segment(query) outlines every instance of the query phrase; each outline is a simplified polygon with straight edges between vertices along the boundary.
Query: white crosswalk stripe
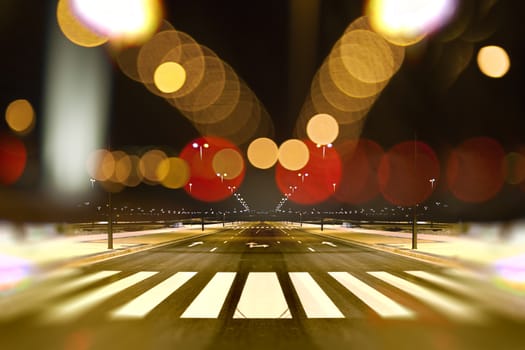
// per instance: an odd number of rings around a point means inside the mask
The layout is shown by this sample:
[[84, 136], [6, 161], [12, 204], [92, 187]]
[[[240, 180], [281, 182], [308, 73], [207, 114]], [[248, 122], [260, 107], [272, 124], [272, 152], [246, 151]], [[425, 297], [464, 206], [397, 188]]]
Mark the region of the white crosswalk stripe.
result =
[[218, 272], [184, 312], [180, 318], [218, 318], [224, 302], [227, 296], [236, 275], [236, 272]]
[[[235, 319], [289, 319], [297, 317], [337, 319], [359, 317], [349, 310], [344, 304], [349, 292], [363, 303], [361, 307], [369, 308], [380, 317], [387, 319], [418, 319], [417, 303], [411, 302], [410, 307], [394, 300], [396, 295], [401, 295], [400, 300], [406, 300], [403, 294], [411, 296], [419, 302], [456, 321], [484, 322], [489, 309], [469, 286], [465, 286], [454, 279], [440, 274], [423, 271], [405, 271], [395, 275], [382, 271], [366, 272], [372, 277], [360, 278], [348, 272], [325, 272], [330, 278], [314, 279], [309, 272], [294, 271], [278, 276], [277, 272], [249, 272], [243, 285], [239, 285], [244, 279], [237, 279], [237, 272], [215, 272], [208, 281], [194, 278], [199, 272], [176, 272], [163, 279], [158, 275], [155, 282], [146, 282], [154, 285], [139, 294], [130, 294], [129, 299], [114, 303], [114, 308], [102, 313], [111, 319], [144, 319], [155, 310], [160, 310], [160, 304], [169, 298], [178, 297], [174, 293], [186, 284], [189, 291], [197, 280], [206, 283], [200, 291], [195, 289], [196, 296], [190, 301], [184, 298], [186, 305], [179, 305], [184, 311], [175, 317], [183, 319], [216, 319], [220, 317], [236, 278], [241, 292], [237, 300], [233, 293], [230, 301], [236, 306], [231, 316]], [[71, 321], [91, 312], [95, 313], [95, 307], [112, 298], [125, 298], [124, 291], [159, 273], [152, 271], [142, 271], [126, 277], [117, 276], [121, 271], [102, 271], [81, 276], [71, 276], [55, 289], [47, 291], [50, 298], [77, 292], [77, 294], [44, 308], [31, 302], [23, 311], [39, 311], [36, 321], [47, 323], [53, 323]], [[299, 299], [290, 300], [281, 283], [286, 281]], [[335, 293], [347, 293], [332, 301], [331, 296]], [[305, 313], [299, 316], [290, 305], [297, 307]], [[335, 282], [348, 291], [333, 289]], [[381, 292], [374, 287], [381, 284]], [[82, 290], [91, 286], [95, 287], [86, 291]], [[460, 295], [465, 299], [453, 296]]]
[[457, 299], [440, 292], [421, 286], [393, 275], [387, 272], [380, 271], [378, 272], [367, 272], [371, 275], [413, 296], [435, 308], [437, 310], [456, 320], [461, 321], [480, 323], [485, 321], [483, 315], [478, 310], [463, 302]]
[[289, 274], [293, 285], [299, 297], [301, 303], [308, 318], [344, 318], [344, 316], [341, 312], [328, 296], [324, 292], [311, 276], [308, 272], [290, 272]]
[[140, 282], [158, 273], [159, 272], [142, 271], [117, 281], [105, 286], [100, 287], [94, 290], [79, 295], [62, 303], [60, 303], [44, 314], [43, 319], [48, 322], [61, 322], [70, 321], [89, 309], [106, 300], [120, 292]]
[[398, 303], [378, 291], [350, 274], [346, 272], [329, 272], [330, 275], [372, 309], [383, 318], [414, 318], [415, 316], [414, 312], [409, 309], [402, 306]]
[[169, 296], [183, 285], [197, 273], [195, 272], [179, 272], [175, 274], [121, 307], [111, 312], [110, 316], [115, 319], [130, 318], [143, 318], [152, 310]]
[[248, 276], [239, 301], [233, 317], [236, 318], [257, 318], [261, 319], [276, 318], [292, 318], [289, 308], [275, 272], [251, 272]]

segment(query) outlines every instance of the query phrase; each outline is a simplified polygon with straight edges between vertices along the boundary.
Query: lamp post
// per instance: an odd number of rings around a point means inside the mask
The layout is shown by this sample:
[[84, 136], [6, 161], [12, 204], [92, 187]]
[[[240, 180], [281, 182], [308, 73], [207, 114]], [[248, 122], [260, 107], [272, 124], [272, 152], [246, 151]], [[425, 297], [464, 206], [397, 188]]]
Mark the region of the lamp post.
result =
[[192, 188], [193, 184], [191, 183], [187, 184], [189, 185], [189, 189], [190, 193], [192, 192]]
[[330, 143], [325, 145], [317, 144], [318, 149], [319, 148], [322, 148], [322, 156], [324, 160], [326, 153], [326, 148], [332, 148], [334, 144]]
[[305, 177], [307, 177], [309, 176], [309, 173], [298, 173], [298, 176], [301, 177], [301, 180], [303, 184], [304, 182]]
[[221, 180], [221, 182], [223, 182], [225, 176], [226, 178], [227, 174], [228, 173], [218, 173], [216, 174], [218, 178], [219, 176]]
[[202, 145], [196, 142], [195, 141], [192, 145], [193, 148], [195, 149], [199, 149], [200, 160], [202, 160], [203, 156], [203, 148], [209, 148], [209, 144], [207, 143], [202, 144]]

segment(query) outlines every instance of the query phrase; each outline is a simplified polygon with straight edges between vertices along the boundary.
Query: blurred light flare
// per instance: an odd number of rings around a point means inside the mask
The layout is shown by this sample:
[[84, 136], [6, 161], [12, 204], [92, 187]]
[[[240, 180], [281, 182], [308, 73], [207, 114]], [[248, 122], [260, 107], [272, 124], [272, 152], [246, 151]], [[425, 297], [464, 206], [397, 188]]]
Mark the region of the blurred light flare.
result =
[[258, 138], [252, 141], [249, 146], [247, 150], [247, 157], [250, 163], [255, 167], [261, 169], [268, 169], [274, 166], [278, 159], [278, 147], [276, 143], [271, 139], [263, 137], [264, 138]]
[[[217, 172], [214, 168], [214, 160], [216, 155], [225, 150], [232, 150], [240, 155], [240, 151], [233, 143], [226, 139], [213, 136], [206, 136], [191, 141], [184, 147], [179, 156], [181, 159], [185, 160], [189, 167], [190, 171], [190, 177], [184, 188], [188, 195], [196, 199], [207, 202], [215, 202], [223, 200], [234, 194], [230, 189], [234, 187], [239, 189], [244, 179], [245, 171], [244, 164], [242, 171], [235, 177], [233, 178], [220, 172], [221, 176], [217, 176]], [[199, 145], [209, 144], [209, 148], [203, 149], [194, 147], [194, 144]], [[226, 155], [231, 152], [227, 151]], [[219, 155], [219, 159], [223, 156]]]
[[455, 148], [451, 153], [447, 162], [447, 180], [448, 186], [456, 198], [465, 202], [476, 203], [486, 202], [497, 195], [502, 188], [504, 180], [502, 174], [505, 154], [503, 148], [496, 140], [486, 137], [478, 137], [468, 139]]
[[32, 128], [35, 122], [35, 115], [34, 110], [31, 104], [28, 100], [24, 99], [18, 99], [11, 102], [8, 106], [5, 113], [5, 119], [10, 129], [19, 134], [27, 134]]
[[182, 66], [176, 62], [165, 62], [160, 65], [156, 68], [154, 75], [154, 80], [155, 84], [159, 90], [165, 93], [173, 93], [181, 89], [184, 84], [186, 80], [186, 72]]
[[0, 184], [5, 185], [11, 185], [17, 182], [23, 174], [27, 163], [27, 152], [26, 147], [23, 142], [14, 136], [6, 133], [0, 133]]
[[161, 163], [168, 158], [168, 157], [164, 151], [156, 149], [145, 152], [140, 158], [139, 165], [139, 171], [143, 178], [148, 181], [152, 184], [158, 184], [161, 180], [159, 177], [158, 168]]
[[503, 176], [506, 182], [512, 185], [517, 185], [525, 181], [525, 148], [517, 152], [511, 152], [505, 155], [503, 165]]
[[404, 141], [390, 148], [382, 157], [379, 165], [378, 174], [378, 179], [381, 192], [385, 199], [393, 204], [403, 206], [413, 206], [421, 203], [427, 199], [433, 192], [433, 187], [428, 180], [434, 179], [439, 182], [440, 174], [440, 164], [436, 155], [433, 149], [425, 143], [418, 141]]
[[314, 115], [308, 122], [306, 129], [309, 139], [314, 143], [322, 145], [326, 145], [330, 144], [336, 140], [339, 134], [339, 126], [337, 120], [329, 114], [322, 113]]
[[384, 152], [381, 146], [375, 142], [371, 140], [363, 138], [352, 140], [347, 140], [337, 146], [342, 162], [342, 175], [340, 185], [336, 187], [335, 197], [339, 202], [354, 204], [361, 204], [370, 201], [379, 195], [380, 191], [378, 180], [378, 170], [380, 162]]
[[308, 162], [310, 157], [310, 152], [308, 146], [302, 141], [298, 139], [291, 139], [282, 143], [279, 148], [278, 153], [278, 160], [280, 165], [286, 169], [292, 171], [299, 170], [303, 168]]
[[366, 7], [366, 12], [370, 19], [371, 26], [375, 31], [389, 41], [397, 45], [407, 46], [412, 45], [422, 40], [425, 36], [438, 30], [451, 20], [455, 13], [457, 8], [457, 0], [369, 0]]
[[57, 18], [57, 22], [63, 35], [70, 41], [77, 45], [85, 47], [96, 47], [105, 44], [108, 40], [107, 36], [95, 31], [88, 27], [78, 18], [73, 9], [73, 0], [59, 0], [57, 4], [57, 9], [56, 14]]
[[184, 187], [188, 183], [190, 176], [190, 167], [184, 159], [177, 157], [170, 157], [161, 161], [157, 168], [157, 175], [160, 180], [161, 184], [165, 187], [171, 189], [176, 189]]
[[501, 47], [493, 45], [482, 47], [479, 51], [477, 57], [477, 63], [479, 68], [482, 73], [489, 77], [494, 78], [500, 78], [506, 75], [509, 70], [511, 65], [509, 56], [505, 50]]
[[84, 23], [95, 31], [106, 35], [112, 40], [127, 42], [142, 42], [152, 35], [159, 25], [163, 14], [161, 3], [157, 0], [70, 0], [75, 13]]
[[305, 144], [308, 148], [310, 155], [309, 159], [306, 165], [299, 170], [291, 170], [284, 168], [281, 164], [277, 164], [275, 171], [275, 177], [278, 188], [284, 195], [288, 194], [288, 199], [296, 203], [303, 204], [315, 204], [320, 203], [328, 199], [334, 195], [334, 183], [336, 190], [340, 183], [342, 170], [340, 157], [336, 149], [332, 148], [328, 149], [325, 153], [310, 141], [305, 141]]
[[230, 148], [224, 148], [216, 153], [213, 157], [212, 164], [213, 170], [217, 173], [221, 174], [225, 174], [223, 179], [233, 179], [237, 177], [245, 170], [245, 166], [243, 157], [237, 150]]

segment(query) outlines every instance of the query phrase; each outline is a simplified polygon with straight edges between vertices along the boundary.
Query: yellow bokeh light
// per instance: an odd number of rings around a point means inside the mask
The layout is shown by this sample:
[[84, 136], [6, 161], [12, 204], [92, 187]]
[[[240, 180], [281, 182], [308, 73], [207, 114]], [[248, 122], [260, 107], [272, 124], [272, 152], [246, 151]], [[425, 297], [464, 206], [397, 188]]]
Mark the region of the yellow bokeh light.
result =
[[184, 187], [187, 183], [190, 177], [190, 169], [186, 161], [180, 158], [176, 157], [171, 157], [165, 159], [160, 162], [156, 170], [157, 176], [161, 183], [164, 187], [172, 189], [176, 189]]
[[221, 174], [222, 178], [227, 179], [233, 179], [239, 176], [242, 172], [244, 168], [244, 161], [242, 155], [237, 151], [233, 149], [229, 148], [225, 148], [216, 153], [213, 158], [212, 162], [212, 166], [215, 173]]
[[300, 140], [296, 139], [290, 139], [281, 144], [279, 148], [278, 157], [279, 163], [286, 169], [293, 171], [300, 170], [308, 163], [310, 156], [308, 148], [306, 144]]
[[311, 141], [317, 144], [322, 145], [327, 145], [335, 141], [339, 133], [339, 127], [338, 123], [335, 118], [328, 114], [321, 113], [314, 116], [308, 121], [306, 130], [307, 134]]
[[127, 43], [139, 43], [143, 42], [153, 35], [155, 31], [159, 26], [162, 18], [162, 7], [159, 0], [71, 0], [73, 8], [83, 22], [95, 31], [108, 36], [112, 40]]
[[165, 93], [172, 93], [178, 91], [184, 84], [186, 80], [186, 71], [179, 63], [175, 62], [165, 62], [158, 66], [154, 74], [154, 80], [155, 84], [159, 90]]
[[144, 177], [144, 179], [149, 181], [154, 184], [161, 182], [158, 175], [157, 169], [160, 163], [164, 160], [168, 158], [164, 152], [160, 150], [150, 150], [142, 155], [140, 159], [139, 166], [139, 170], [140, 174]]
[[339, 50], [340, 56], [345, 67], [352, 76], [361, 81], [367, 83], [378, 83], [386, 81], [390, 79], [394, 73], [394, 59], [389, 46], [383, 38], [374, 32], [366, 30], [355, 30], [347, 33], [343, 36]]
[[420, 41], [430, 33], [443, 26], [452, 16], [456, 9], [456, 0], [369, 0], [366, 11], [370, 19], [371, 26], [377, 33], [381, 35], [387, 40], [397, 45], [406, 46], [412, 45]]
[[247, 151], [247, 155], [248, 159], [253, 166], [260, 169], [268, 169], [275, 165], [277, 161], [278, 157], [278, 147], [274, 141], [268, 138], [262, 138], [256, 139], [250, 143]]
[[510, 68], [510, 60], [508, 55], [506, 51], [502, 48], [498, 46], [485, 46], [479, 50], [478, 54], [477, 59], [478, 66], [482, 73], [489, 77], [496, 78], [501, 78], [507, 73]]
[[101, 182], [108, 181], [113, 175], [115, 171], [115, 159], [112, 153], [105, 149], [100, 149], [92, 152], [88, 157], [86, 163], [86, 167], [87, 171], [91, 178]]
[[34, 110], [30, 102], [24, 99], [19, 99], [10, 103], [7, 108], [5, 114], [5, 118], [8, 125], [12, 130], [18, 133], [24, 134], [30, 131], [34, 123]]
[[72, 0], [59, 0], [57, 6], [57, 12], [56, 12], [58, 24], [63, 34], [72, 42], [80, 46], [87, 47], [94, 47], [102, 45], [108, 41], [108, 37], [93, 30], [88, 27], [80, 21], [73, 11], [72, 4]]
[[115, 170], [113, 178], [115, 182], [122, 184], [126, 184], [131, 175], [132, 169], [132, 161], [129, 155], [120, 151], [116, 151], [118, 152], [114, 152], [114, 156], [117, 160], [115, 166]]

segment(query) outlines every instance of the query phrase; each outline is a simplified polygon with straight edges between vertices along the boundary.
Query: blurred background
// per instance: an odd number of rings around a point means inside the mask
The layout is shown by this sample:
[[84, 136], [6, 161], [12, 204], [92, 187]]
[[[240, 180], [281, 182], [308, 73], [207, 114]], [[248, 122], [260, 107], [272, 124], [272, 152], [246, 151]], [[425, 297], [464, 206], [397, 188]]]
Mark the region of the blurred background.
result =
[[[424, 28], [404, 36], [405, 42], [386, 41], [376, 45], [362, 16], [374, 16], [371, 2], [346, 0], [178, 1], [156, 2], [149, 37], [112, 36], [110, 31], [95, 26], [82, 36], [61, 1], [3, 0], [0, 5], [1, 64], [0, 107], [5, 117], [0, 120], [0, 218], [13, 222], [81, 221], [103, 212], [108, 205], [108, 192], [115, 208], [128, 213], [249, 210], [250, 212], [317, 211], [357, 216], [367, 213], [378, 218], [406, 217], [404, 210], [414, 207], [436, 221], [509, 221], [523, 218], [523, 205], [525, 204], [525, 118], [522, 85], [524, 75], [522, 3], [506, 0], [450, 1], [449, 8]], [[309, 140], [310, 160], [328, 161], [334, 157], [336, 165], [322, 176], [329, 193], [314, 193], [308, 185], [320, 170], [285, 166], [282, 162], [263, 169], [246, 156], [250, 144], [261, 136], [273, 140], [277, 147], [290, 139]], [[203, 75], [193, 83], [201, 88], [195, 98], [172, 91], [164, 92], [153, 82], [152, 66], [146, 66], [157, 57], [161, 61], [173, 54], [185, 62], [186, 82], [191, 82], [190, 70], [204, 64], [214, 74]], [[307, 136], [306, 125], [312, 115], [323, 112], [318, 90], [332, 85], [343, 90], [331, 90], [325, 98], [340, 126], [335, 139], [322, 145]], [[214, 169], [209, 183], [198, 177], [199, 161], [212, 162], [210, 149], [234, 150], [234, 159], [242, 157], [239, 173]], [[346, 91], [336, 79], [338, 63], [346, 64], [345, 57], [370, 64], [351, 72], [361, 94], [346, 94], [343, 100], [336, 100], [341, 91]], [[148, 170], [146, 155], [170, 159], [172, 182], [156, 179], [157, 170]], [[105, 151], [111, 153], [112, 169], [124, 167], [122, 178], [115, 174], [100, 176]], [[495, 48], [496, 68], [483, 68], [481, 49], [490, 46]], [[156, 41], [173, 42], [169, 50], [152, 44], [159, 33], [179, 33]], [[388, 44], [392, 53], [371, 55]], [[239, 95], [234, 106], [226, 98]], [[386, 66], [391, 70], [387, 76], [379, 77]], [[311, 155], [322, 148], [322, 159]], [[228, 155], [221, 164], [234, 163]], [[366, 101], [366, 108], [351, 109]], [[363, 52], [355, 57], [345, 52]]]

